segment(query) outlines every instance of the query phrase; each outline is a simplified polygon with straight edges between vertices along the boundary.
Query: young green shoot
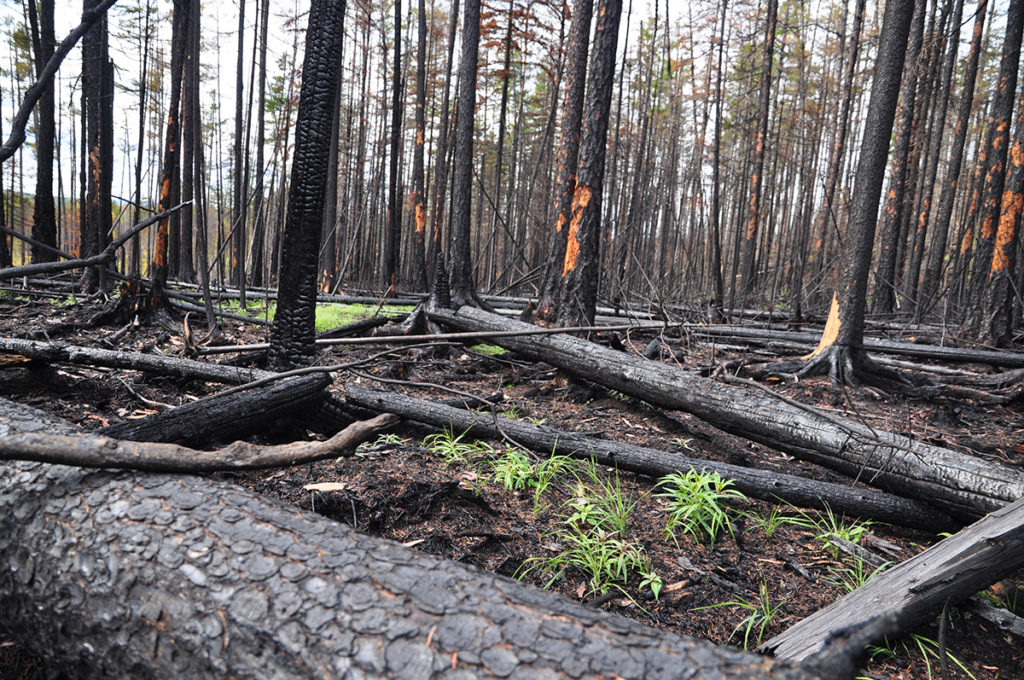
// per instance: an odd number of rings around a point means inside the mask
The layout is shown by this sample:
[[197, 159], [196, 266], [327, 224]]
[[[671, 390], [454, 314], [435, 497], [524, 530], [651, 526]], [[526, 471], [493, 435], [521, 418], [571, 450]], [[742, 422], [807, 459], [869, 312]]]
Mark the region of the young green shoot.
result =
[[723, 479], [715, 472], [698, 472], [692, 468], [685, 473], [673, 473], [661, 479], [657, 485], [665, 490], [655, 495], [667, 502], [668, 517], [664, 531], [666, 538], [671, 538], [678, 544], [677, 533], [689, 534], [699, 541], [707, 539], [712, 546], [723, 528], [733, 535], [727, 508], [723, 505], [724, 501], [745, 499], [744, 495], [731, 487], [732, 481]]

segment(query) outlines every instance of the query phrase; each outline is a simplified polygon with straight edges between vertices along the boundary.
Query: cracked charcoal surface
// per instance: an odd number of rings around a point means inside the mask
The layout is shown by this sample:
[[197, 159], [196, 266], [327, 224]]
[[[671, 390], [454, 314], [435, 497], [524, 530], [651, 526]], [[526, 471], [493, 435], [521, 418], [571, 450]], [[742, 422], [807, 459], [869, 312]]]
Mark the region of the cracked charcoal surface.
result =
[[[616, 615], [596, 611], [522, 583], [356, 533], [348, 527], [215, 480], [154, 474], [88, 471], [34, 463], [0, 463], [0, 627], [6, 635], [44, 653], [58, 667], [78, 677], [258, 677], [262, 679], [308, 677], [472, 677], [549, 678], [807, 677], [801, 671], [775, 664], [772, 660], [647, 628]], [[41, 415], [0, 400], [0, 436], [16, 427], [37, 427]]]

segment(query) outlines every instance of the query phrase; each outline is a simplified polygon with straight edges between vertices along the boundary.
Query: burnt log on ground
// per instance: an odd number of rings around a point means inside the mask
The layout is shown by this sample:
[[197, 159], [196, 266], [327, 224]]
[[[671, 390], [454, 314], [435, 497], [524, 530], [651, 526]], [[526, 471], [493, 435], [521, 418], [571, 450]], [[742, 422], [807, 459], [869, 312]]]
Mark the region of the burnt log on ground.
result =
[[[49, 363], [61, 363], [125, 369], [186, 379], [237, 385], [275, 378], [279, 374], [255, 368], [245, 368], [169, 356], [77, 346], [61, 342], [38, 341], [15, 338], [0, 338], [0, 354], [14, 354]], [[329, 396], [310, 412], [304, 423], [311, 429], [331, 435], [353, 421], [333, 396]]]
[[760, 649], [772, 653], [777, 657], [796, 662], [813, 657], [821, 659], [820, 653], [835, 634], [875, 626], [880, 621], [886, 622], [877, 638], [906, 631], [942, 610], [945, 604], [955, 605], [1000, 579], [1009, 575], [1024, 565], [1024, 498], [994, 512], [910, 559], [875, 576], [866, 584], [765, 642]]
[[[1024, 354], [1008, 351], [952, 347], [867, 338], [863, 341], [865, 349], [887, 354], [960, 363], [975, 363], [1014, 368], [1024, 367]], [[754, 345], [775, 342], [799, 343], [810, 351], [816, 347], [820, 339], [820, 334], [798, 331], [789, 331], [729, 325], [710, 325], [691, 328], [691, 332], [704, 337], [735, 340]]]
[[927, 504], [877, 491], [812, 480], [777, 472], [743, 467], [715, 461], [696, 459], [677, 453], [661, 451], [618, 442], [611, 442], [499, 417], [486, 413], [478, 413], [418, 399], [390, 391], [372, 389], [353, 383], [345, 385], [346, 402], [376, 412], [389, 412], [406, 419], [429, 424], [437, 428], [451, 427], [457, 431], [467, 430], [475, 436], [499, 439], [506, 435], [516, 442], [547, 455], [561, 454], [593, 459], [603, 464], [646, 475], [659, 476], [695, 469], [718, 473], [723, 478], [732, 480], [736, 489], [749, 496], [773, 502], [782, 501], [799, 507], [828, 508], [837, 513], [932, 531], [940, 531], [953, 524], [952, 519]]
[[320, 372], [283, 379], [240, 392], [213, 395], [148, 417], [121, 422], [101, 429], [99, 434], [116, 439], [153, 442], [172, 442], [201, 447], [212, 442], [225, 441], [263, 431], [272, 426], [281, 418], [316, 407], [329, 397], [326, 389], [331, 383], [330, 375]]
[[[663, 407], [688, 412], [723, 430], [832, 469], [898, 495], [923, 500], [965, 524], [1024, 496], [1024, 472], [882, 430], [759, 390], [719, 383], [670, 365], [608, 349], [574, 336], [522, 336], [495, 337], [491, 342], [562, 369], [571, 374]], [[529, 331], [532, 326], [464, 306], [458, 310], [432, 310], [428, 316], [461, 331]]]
[[[821, 678], [785, 663], [659, 631], [509, 579], [360, 534], [342, 524], [216, 480], [154, 473], [95, 471], [38, 463], [0, 463], [0, 631], [46, 658], [51, 667], [75, 676], [151, 678], [214, 677], [260, 678], [333, 677], [462, 678], [489, 676], [520, 678], [618, 677]], [[38, 411], [0, 400], [0, 439], [16, 428], [68, 432], [71, 426], [48, 423]]]

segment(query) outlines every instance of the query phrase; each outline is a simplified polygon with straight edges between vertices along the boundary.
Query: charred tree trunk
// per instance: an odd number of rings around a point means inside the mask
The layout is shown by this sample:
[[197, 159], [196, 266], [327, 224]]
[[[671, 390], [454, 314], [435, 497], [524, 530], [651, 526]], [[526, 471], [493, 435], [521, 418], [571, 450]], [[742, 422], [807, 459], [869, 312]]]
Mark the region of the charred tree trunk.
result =
[[622, 4], [621, 0], [599, 0], [596, 12], [597, 23], [590, 62], [576, 185], [573, 193], [571, 217], [569, 221], [557, 319], [560, 326], [592, 324], [595, 313], [600, 276], [600, 258], [602, 197], [608, 129]]
[[261, 0], [261, 24], [259, 49], [260, 57], [258, 81], [258, 91], [256, 137], [256, 170], [254, 194], [253, 255], [251, 259], [252, 281], [254, 286], [264, 285], [266, 208], [264, 197], [265, 160], [264, 156], [265, 136], [267, 58], [267, 40], [269, 12], [269, 0]]
[[901, 230], [904, 219], [904, 209], [909, 175], [911, 171], [911, 142], [916, 130], [923, 122], [915, 119], [918, 82], [919, 58], [922, 44], [927, 3], [916, 3], [906, 55], [907, 68], [903, 72], [899, 107], [895, 125], [896, 131], [889, 178], [889, 186], [884, 205], [879, 261], [876, 270], [873, 294], [873, 311], [880, 314], [889, 314], [894, 310], [896, 299], [897, 254], [901, 246]]
[[402, 96], [403, 87], [401, 65], [401, 0], [395, 0], [394, 9], [394, 34], [392, 80], [392, 92], [388, 189], [387, 222], [383, 248], [383, 287], [393, 294], [397, 293], [401, 239], [401, 223], [402, 217], [401, 192], [399, 188], [399, 157], [401, 153], [402, 115]]
[[[344, 525], [219, 481], [187, 476], [147, 473], [91, 471], [34, 463], [0, 464], [0, 600], [5, 614], [0, 624], [7, 636], [45, 654], [52, 667], [83, 675], [143, 678], [208, 677], [308, 677], [320, 674], [414, 677], [433, 676], [453, 667], [472, 676], [526, 674], [556, 678], [616, 676], [639, 679], [667, 672], [703, 677], [796, 679], [810, 677], [797, 668], [742, 652], [660, 632], [514, 581], [359, 534]], [[36, 411], [5, 402], [0, 435], [7, 437], [14, 427], [72, 433], [70, 425], [48, 422]]]
[[[38, 120], [36, 132], [36, 184], [33, 215], [32, 235], [34, 239], [53, 248], [58, 247], [53, 191], [53, 171], [55, 128], [54, 88], [51, 82], [43, 92], [38, 105]], [[54, 0], [42, 0], [39, 4], [38, 19], [35, 9], [35, 1], [31, 0], [27, 3], [33, 26], [34, 58], [37, 78], [42, 78], [45, 65], [53, 55], [55, 42], [54, 27]], [[32, 262], [51, 262], [56, 260], [56, 255], [50, 251], [34, 246], [32, 250]]]
[[593, 0], [579, 0], [573, 7], [574, 12], [568, 38], [566, 74], [567, 84], [562, 116], [561, 135], [556, 166], [557, 173], [553, 204], [555, 219], [554, 228], [549, 237], [540, 297], [535, 316], [540, 321], [551, 322], [555, 321], [566, 248], [567, 229], [572, 213], [572, 198], [575, 191], [579, 158], [580, 134], [586, 82], [587, 60], [587, 51], [593, 8]]
[[1019, 265], [1017, 261], [1021, 216], [1024, 209], [1024, 88], [1018, 102], [1014, 136], [1009, 152], [1010, 175], [1003, 194], [998, 227], [994, 238], [993, 251], [987, 277], [988, 294], [984, 303], [984, 315], [981, 327], [981, 337], [996, 345], [1011, 346], [1014, 327], [1013, 310], [1015, 295], [1019, 295], [1014, 279]]
[[[862, 480], [871, 480], [872, 485], [902, 496], [923, 500], [962, 521], [970, 521], [1024, 496], [1024, 472], [995, 466], [989, 462], [872, 428], [852, 420], [819, 412], [814, 408], [785, 401], [769, 394], [753, 394], [741, 387], [719, 384], [678, 368], [612, 350], [577, 338], [557, 335], [497, 338], [490, 341], [562, 369], [576, 376], [631, 395], [658, 406], [686, 411], [725, 431], [756, 441]], [[430, 318], [464, 331], [502, 330], [514, 333], [536, 327], [463, 306], [455, 312], [440, 310], [429, 313]]]
[[973, 263], [968, 299], [969, 299], [967, 326], [972, 333], [983, 334], [984, 298], [987, 287], [1002, 203], [1006, 172], [1007, 151], [1009, 146], [1011, 121], [1016, 90], [1022, 38], [1024, 34], [1024, 3], [1012, 3], [1007, 13], [1005, 37], [999, 75], [989, 113], [985, 151], [988, 165], [985, 177], [980, 210], [980, 224], [971, 251]]
[[[173, 184], [179, 172], [179, 139], [181, 88], [183, 77], [186, 38], [191, 17], [190, 3], [196, 0], [175, 0], [173, 12], [171, 67], [171, 87], [162, 163], [159, 203], [161, 211], [170, 208], [173, 198]], [[169, 218], [161, 220], [157, 228], [156, 242], [151, 270], [150, 309], [155, 310], [165, 303], [165, 291], [169, 270], [168, 258], [170, 223]]]
[[[84, 35], [82, 47], [83, 72], [82, 87], [86, 125], [87, 170], [85, 203], [80, 231], [81, 257], [96, 256], [105, 246], [111, 218], [110, 187], [112, 168], [106, 162], [112, 155], [112, 126], [108, 129], [106, 122], [109, 118], [106, 109], [110, 104], [107, 98], [109, 92], [108, 83], [113, 74], [109, 66], [107, 20], [105, 16]], [[78, 286], [86, 292], [105, 291], [104, 267], [90, 267], [84, 272]], [[88, 14], [100, 4], [98, 0], [84, 0], [84, 14]]]
[[415, 139], [412, 180], [413, 185], [412, 204], [415, 225], [412, 243], [411, 282], [413, 290], [419, 292], [426, 292], [428, 288], [426, 266], [427, 223], [425, 184], [425, 170], [426, 104], [426, 72], [427, 68], [426, 49], [427, 26], [425, 0], [419, 0], [417, 10], [417, 67], [416, 74]]
[[247, 151], [243, 144], [244, 67], [245, 0], [239, 0], [239, 14], [235, 90], [235, 111], [232, 174], [233, 181], [232, 190], [231, 230], [229, 236], [231, 243], [231, 272], [232, 282], [241, 292], [241, 304], [243, 311], [246, 306], [245, 296], [246, 284], [245, 264], [246, 226], [248, 205], [245, 194], [246, 179], [244, 169], [244, 156]]
[[976, 11], [972, 38], [963, 88], [960, 97], [960, 106], [951, 144], [951, 155], [937, 211], [928, 261], [921, 286], [921, 303], [918, 310], [919, 314], [927, 310], [937, 297], [947, 248], [949, 229], [958, 187], [969, 125], [979, 61], [983, 46], [985, 18], [989, 0], [979, 0]]
[[122, 440], [154, 442], [171, 442], [192, 446], [208, 447], [212, 442], [231, 441], [235, 438], [248, 436], [275, 426], [275, 420], [319, 406], [327, 397], [326, 387], [332, 383], [327, 373], [315, 373], [309, 375], [279, 380], [263, 386], [223, 395], [215, 395], [137, 420], [130, 420], [103, 428], [98, 434]]
[[474, 129], [480, 22], [480, 0], [464, 0], [462, 47], [459, 70], [458, 106], [455, 130], [455, 149], [452, 215], [449, 239], [449, 287], [452, 303], [456, 306], [476, 301], [470, 237]]
[[295, 131], [296, 137], [286, 217], [282, 241], [278, 307], [270, 338], [270, 362], [276, 368], [288, 368], [309, 362], [314, 355], [318, 254], [322, 222], [331, 126], [340, 78], [345, 0], [314, 0], [310, 13], [303, 73]]
[[[454, 50], [456, 39], [459, 0], [453, 0], [450, 12], [448, 31], [446, 69], [441, 106], [432, 204], [430, 252], [426, 262], [435, 272], [440, 271], [447, 278], [444, 261], [443, 239], [442, 235], [449, 173], [448, 152], [450, 109], [449, 101]], [[432, 282], [432, 289], [440, 284], [435, 278]], [[436, 261], [440, 258], [440, 268]]]
[[765, 19], [764, 50], [762, 58], [757, 128], [753, 148], [753, 165], [751, 183], [751, 189], [743, 238], [743, 263], [741, 275], [742, 287], [742, 298], [746, 297], [752, 289], [755, 280], [758, 225], [760, 214], [765, 154], [765, 146], [767, 142], [771, 96], [772, 71], [777, 19], [777, 0], [768, 0]]

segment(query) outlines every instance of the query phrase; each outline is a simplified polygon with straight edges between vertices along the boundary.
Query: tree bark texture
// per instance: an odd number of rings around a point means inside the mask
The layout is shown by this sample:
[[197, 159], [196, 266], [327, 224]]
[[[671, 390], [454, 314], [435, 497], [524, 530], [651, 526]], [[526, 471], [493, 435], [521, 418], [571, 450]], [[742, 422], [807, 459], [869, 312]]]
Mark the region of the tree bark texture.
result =
[[216, 441], [230, 441], [236, 437], [244, 437], [273, 426], [277, 419], [315, 407], [327, 399], [326, 387], [332, 382], [328, 374], [320, 372], [276, 381], [260, 387], [224, 395], [215, 395], [140, 419], [126, 421], [103, 428], [99, 433], [105, 436], [129, 441], [171, 442], [200, 447]]
[[988, 0], [978, 0], [964, 83], [960, 97], [960, 106], [951, 144], [950, 159], [939, 202], [928, 260], [921, 287], [922, 310], [928, 307], [939, 289], [949, 232], [949, 228], [958, 187], [969, 125], [979, 61], [983, 49], [984, 29]]
[[982, 193], [982, 203], [980, 207], [980, 223], [977, 236], [974, 240], [971, 254], [974, 262], [968, 298], [970, 302], [967, 324], [973, 332], [981, 334], [984, 302], [1003, 198], [1006, 170], [1007, 153], [1010, 141], [1011, 123], [1016, 90], [1022, 38], [1024, 34], [1024, 3], [1011, 3], [1007, 13], [1005, 35], [999, 75], [989, 112], [985, 151], [988, 162]]
[[[53, 166], [55, 131], [55, 116], [54, 89], [51, 82], [43, 92], [38, 104], [38, 120], [36, 132], [36, 184], [33, 216], [32, 237], [51, 247], [57, 247], [56, 221], [53, 192]], [[38, 21], [38, 40], [34, 46], [36, 72], [37, 78], [42, 78], [45, 65], [53, 55], [55, 42], [54, 25], [54, 0], [42, 0], [39, 4]], [[32, 252], [32, 262], [49, 262], [57, 259], [53, 253], [44, 249], [33, 247]], [[35, 1], [28, 3], [30, 17], [35, 17]]]
[[889, 185], [884, 204], [879, 260], [877, 265], [873, 293], [873, 311], [880, 314], [888, 314], [894, 310], [896, 298], [897, 254], [900, 248], [901, 226], [904, 220], [904, 208], [911, 162], [911, 142], [916, 130], [923, 122], [915, 119], [919, 69], [923, 68], [919, 60], [923, 39], [927, 3], [915, 3], [915, 7], [906, 54], [907, 67], [903, 71], [899, 105], [895, 123], [895, 138], [889, 177]]
[[278, 307], [271, 333], [270, 361], [274, 367], [285, 368], [307, 363], [314, 356], [315, 322], [318, 258], [332, 121], [340, 78], [345, 0], [314, 0], [310, 13], [295, 133], [296, 137], [287, 212], [282, 241]]
[[403, 112], [402, 101], [403, 81], [401, 65], [401, 0], [395, 0], [394, 9], [394, 20], [391, 118], [387, 215], [387, 222], [383, 247], [383, 288], [397, 294], [401, 238], [402, 210], [399, 171], [399, 158], [402, 152], [401, 143]]
[[583, 106], [586, 87], [587, 53], [593, 10], [593, 0], [578, 0], [573, 7], [573, 15], [568, 38], [566, 75], [567, 83], [562, 115], [561, 136], [556, 164], [556, 175], [553, 206], [555, 217], [554, 229], [550, 232], [543, 279], [535, 317], [546, 322], [555, 321], [562, 271], [564, 264], [568, 227], [572, 212], [572, 199], [576, 186]]
[[[5, 613], [0, 625], [8, 637], [45, 652], [52, 666], [82, 676], [150, 678], [210, 677], [277, 678], [346, 676], [420, 678], [444, 677], [649, 678], [673, 677], [808, 678], [808, 674], [773, 660], [657, 631], [518, 582], [360, 534], [343, 525], [216, 480], [151, 473], [91, 471], [37, 463], [0, 464], [0, 602]], [[8, 436], [13, 422], [31, 429], [56, 429], [33, 412], [0, 420], [0, 436]]]
[[452, 215], [449, 239], [449, 288], [453, 304], [457, 306], [471, 302], [475, 296], [475, 287], [472, 262], [470, 234], [473, 158], [473, 145], [480, 24], [480, 0], [464, 0], [462, 47], [459, 70], [458, 106], [455, 128], [455, 147]]
[[[828, 467], [896, 494], [925, 501], [962, 522], [971, 521], [1024, 496], [1024, 472], [991, 464], [978, 458], [868, 427], [855, 421], [782, 400], [769, 394], [758, 395], [738, 386], [722, 385], [677, 368], [606, 348], [578, 338], [563, 336], [521, 336], [495, 339], [491, 341], [538, 361], [543, 361], [576, 375], [665, 408], [684, 410], [725, 431], [756, 441], [806, 460]], [[438, 310], [428, 313], [432, 319], [465, 331], [495, 330], [529, 330], [532, 326], [462, 306], [458, 311]]]
[[406, 419], [425, 423], [439, 429], [450, 427], [458, 431], [468, 431], [474, 436], [500, 439], [505, 435], [544, 455], [570, 455], [641, 474], [657, 477], [692, 469], [717, 473], [724, 479], [732, 480], [736, 489], [749, 496], [772, 502], [786, 502], [798, 507], [827, 508], [845, 515], [935, 531], [949, 526], [950, 518], [923, 503], [872, 490], [816, 481], [782, 473], [738, 466], [716, 461], [696, 459], [677, 453], [661, 451], [618, 442], [607, 441], [417, 399], [391, 391], [375, 390], [351, 383], [345, 387], [346, 402], [376, 412], [389, 412]]
[[602, 198], [607, 139], [622, 4], [621, 0], [599, 0], [596, 11], [596, 25], [589, 71], [576, 184], [573, 195], [571, 217], [569, 221], [557, 323], [562, 326], [593, 324], [600, 276], [600, 257]]
[[799, 662], [819, 652], [835, 634], [867, 626], [880, 619], [889, 619], [886, 631], [881, 631], [877, 639], [909, 630], [943, 608], [945, 602], [954, 605], [1012, 573], [1024, 565], [1024, 498], [993, 513], [910, 559], [871, 578], [868, 583], [767, 641], [760, 649], [771, 652], [777, 658]]
[[753, 164], [751, 182], [751, 189], [743, 238], [743, 265], [741, 274], [742, 288], [744, 297], [751, 291], [754, 283], [755, 275], [757, 238], [761, 204], [764, 164], [769, 122], [771, 95], [772, 71], [777, 19], [777, 0], [768, 0], [766, 11], [757, 125], [753, 148]]

